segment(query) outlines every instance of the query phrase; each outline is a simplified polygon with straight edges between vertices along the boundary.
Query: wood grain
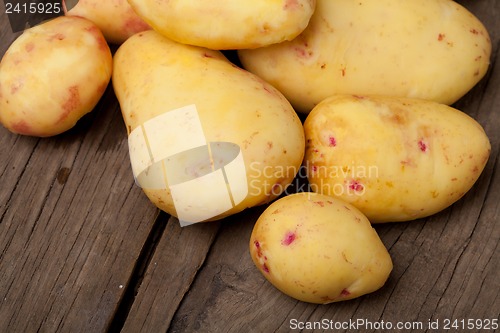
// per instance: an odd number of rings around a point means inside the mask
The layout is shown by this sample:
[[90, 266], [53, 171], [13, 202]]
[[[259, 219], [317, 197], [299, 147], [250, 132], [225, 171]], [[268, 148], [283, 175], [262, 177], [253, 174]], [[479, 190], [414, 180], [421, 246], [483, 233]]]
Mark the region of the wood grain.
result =
[[108, 89], [105, 97], [91, 115], [87, 116], [72, 130], [63, 135], [48, 139], [37, 139], [13, 135], [4, 129], [0, 128], [0, 174], [2, 186], [0, 198], [0, 332], [96, 332], [105, 331], [112, 319], [140, 252], [154, 223], [157, 211], [134, 183], [129, 162], [125, 128], [112, 90]]
[[176, 218], [170, 218], [162, 237], [149, 266], [130, 313], [126, 321], [122, 332], [165, 332], [169, 326], [176, 310], [188, 291], [199, 270], [203, 264], [219, 228], [219, 222], [198, 224], [185, 228], [181, 228]]
[[[314, 322], [326, 319], [341, 323], [353, 320], [420, 322], [427, 326], [428, 320], [459, 319], [492, 319], [500, 317], [500, 255], [498, 249], [500, 234], [499, 221], [500, 182], [498, 160], [500, 149], [500, 71], [498, 63], [500, 44], [500, 2], [496, 0], [463, 0], [459, 2], [481, 19], [490, 33], [493, 46], [492, 62], [487, 76], [455, 106], [475, 118], [482, 124], [492, 143], [491, 157], [480, 179], [460, 201], [436, 215], [408, 223], [397, 223], [374, 226], [393, 257], [394, 269], [386, 285], [377, 292], [350, 301], [322, 306], [299, 302], [281, 293], [265, 280], [249, 258], [248, 243], [253, 225], [265, 207], [253, 208], [216, 223], [202, 224], [181, 228], [177, 222], [157, 210], [134, 183], [129, 162], [126, 133], [116, 99], [110, 86], [96, 109], [80, 121], [74, 129], [53, 138], [41, 139], [17, 136], [0, 127], [0, 332], [289, 332], [293, 320]], [[12, 33], [0, 0], [0, 54], [4, 53], [17, 34]]]

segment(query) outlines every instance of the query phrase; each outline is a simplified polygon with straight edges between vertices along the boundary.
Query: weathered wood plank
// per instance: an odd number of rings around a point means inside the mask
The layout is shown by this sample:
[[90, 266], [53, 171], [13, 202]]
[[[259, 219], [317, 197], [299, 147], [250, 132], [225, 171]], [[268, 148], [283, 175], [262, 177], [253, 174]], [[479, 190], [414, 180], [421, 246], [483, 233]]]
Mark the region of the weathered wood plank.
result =
[[189, 289], [198, 271], [203, 264], [219, 228], [219, 222], [197, 224], [187, 227], [181, 228], [177, 219], [170, 218], [165, 231], [152, 259], [132, 308], [122, 331], [134, 333], [141, 332], [166, 332], [177, 308]]
[[[76, 332], [105, 331], [111, 321], [134, 268], [138, 256], [156, 218], [157, 211], [134, 184], [127, 152], [126, 133], [112, 89], [109, 88], [104, 98], [91, 115], [84, 117], [75, 128], [64, 134], [53, 138], [41, 139], [17, 136], [0, 127], [0, 332], [44, 332], [67, 331]], [[10, 44], [19, 34], [12, 34], [2, 1], [0, 7], [0, 54], [3, 55]]]
[[36, 139], [13, 135], [4, 129], [0, 128], [0, 168], [2, 185], [0, 195], [0, 332], [97, 332], [106, 330], [112, 319], [136, 263], [137, 258], [157, 216], [157, 210], [134, 183], [129, 162], [125, 128], [112, 89], [108, 89], [106, 95], [92, 114], [84, 117], [74, 129], [54, 138]]

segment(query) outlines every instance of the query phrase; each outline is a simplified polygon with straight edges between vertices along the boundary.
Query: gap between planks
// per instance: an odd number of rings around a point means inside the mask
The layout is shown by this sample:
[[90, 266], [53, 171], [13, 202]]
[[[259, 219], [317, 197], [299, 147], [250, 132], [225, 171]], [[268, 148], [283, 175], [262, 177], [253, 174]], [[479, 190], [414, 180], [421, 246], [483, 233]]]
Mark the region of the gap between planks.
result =
[[115, 314], [107, 332], [113, 333], [121, 331], [126, 321], [144, 277], [158, 245], [166, 228], [165, 221], [169, 218], [164, 212], [159, 211], [156, 217], [155, 221], [140, 253], [131, 275], [130, 279], [126, 287], [122, 298], [119, 303]]
[[[158, 330], [157, 324], [160, 317], [166, 331], [195, 279], [202, 268], [219, 231], [219, 223], [215, 222], [182, 228], [176, 218], [160, 211], [142, 249], [128, 283], [107, 331], [109, 333], [147, 331], [151, 329]], [[169, 297], [164, 293], [152, 292], [151, 288], [156, 292], [154, 281], [162, 281], [172, 286], [169, 291], [161, 290], [164, 292], [174, 294]], [[164, 297], [164, 303], [168, 303], [168, 308], [164, 304], [160, 307], [154, 305], [155, 301], [155, 296]], [[166, 309], [167, 313], [154, 313], [157, 308]], [[178, 253], [186, 250], [191, 252]], [[179, 260], [188, 262], [178, 263]]]

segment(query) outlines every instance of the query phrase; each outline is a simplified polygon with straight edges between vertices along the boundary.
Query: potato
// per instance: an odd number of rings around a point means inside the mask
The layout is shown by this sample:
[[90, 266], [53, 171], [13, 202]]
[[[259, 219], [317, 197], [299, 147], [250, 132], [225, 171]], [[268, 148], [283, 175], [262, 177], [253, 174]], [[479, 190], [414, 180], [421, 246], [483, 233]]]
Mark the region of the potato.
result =
[[330, 97], [318, 105], [308, 116], [304, 125], [307, 140], [305, 161], [312, 190], [341, 198], [359, 209], [373, 222], [407, 221], [428, 216], [440, 211], [457, 201], [471, 188], [480, 175], [489, 157], [491, 147], [488, 138], [480, 124], [464, 113], [449, 106], [429, 101], [405, 98], [348, 96], [348, 95]]
[[388, 278], [392, 269], [392, 262], [389, 254], [368, 220], [361, 212], [351, 205], [340, 200], [321, 194], [303, 192], [284, 197], [271, 204], [258, 219], [252, 232], [249, 246], [252, 260], [268, 281], [284, 293], [301, 301], [323, 304], [352, 299], [377, 290], [382, 287]]
[[451, 105], [472, 88], [487, 72], [491, 51], [491, 42], [487, 31], [481, 22], [462, 6], [451, 0], [364, 0], [360, 1], [342, 0], [318, 0], [316, 10], [307, 29], [293, 41], [254, 50], [241, 50], [239, 55], [244, 67], [274, 85], [289, 99], [297, 111], [307, 113], [322, 100], [334, 94], [374, 94], [426, 99]]
[[93, 22], [99, 27], [107, 41], [114, 44], [121, 44], [128, 38], [134, 34], [140, 32], [150, 29], [149, 25], [142, 20], [133, 10], [126, 0], [79, 0], [76, 5], [68, 10], [66, 7], [67, 0], [63, 0], [63, 6], [65, 10], [65, 14], [69, 16], [79, 16], [88, 19]]
[[[190, 223], [226, 216], [250, 207], [268, 202], [279, 196], [293, 179], [303, 159], [305, 144], [302, 124], [288, 101], [274, 88], [256, 76], [232, 64], [218, 51], [176, 43], [153, 31], [147, 31], [130, 37], [116, 52], [114, 62], [113, 84], [129, 135], [129, 147], [133, 171], [140, 185], [150, 199], [157, 207]], [[225, 183], [220, 186], [220, 180], [209, 178], [220, 172], [224, 173]], [[231, 187], [232, 198], [228, 201], [226, 183]], [[234, 160], [231, 171], [225, 165]]]
[[6, 128], [15, 133], [26, 135], [44, 137], [56, 135], [72, 128], [81, 117], [92, 110], [103, 94], [110, 80], [112, 67], [112, 58], [110, 50], [102, 34], [96, 25], [86, 19], [75, 17], [59, 17], [26, 30], [11, 44], [0, 63], [0, 121]]
[[314, 11], [316, 0], [247, 0], [233, 1], [207, 0], [201, 1], [183, 0], [158, 1], [152, 0], [128, 0], [138, 14], [156, 30], [165, 36], [178, 42], [220, 50], [227, 49], [254, 48], [293, 39], [305, 29]]

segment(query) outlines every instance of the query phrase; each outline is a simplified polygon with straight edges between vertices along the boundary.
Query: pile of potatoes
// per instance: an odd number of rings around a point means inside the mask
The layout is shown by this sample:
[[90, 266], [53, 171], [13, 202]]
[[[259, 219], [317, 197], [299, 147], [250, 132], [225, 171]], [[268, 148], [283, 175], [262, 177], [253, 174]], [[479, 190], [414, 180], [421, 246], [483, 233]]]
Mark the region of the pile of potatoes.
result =
[[[65, 9], [66, 15], [26, 30], [8, 49], [0, 64], [0, 122], [13, 133], [43, 137], [56, 135], [73, 127], [80, 118], [94, 108], [111, 79], [129, 136], [131, 162], [136, 180], [148, 179], [143, 191], [157, 207], [174, 216], [179, 216], [163, 163], [152, 155], [157, 152], [163, 157], [181, 153], [184, 148], [204, 143], [194, 140], [194, 133], [202, 133], [207, 143], [234, 143], [242, 153], [249, 193], [229, 207], [215, 190], [209, 201], [196, 204], [196, 192], [190, 210], [219, 212], [208, 220], [216, 220], [257, 205], [270, 204], [254, 226], [249, 245], [252, 260], [268, 281], [286, 294], [303, 301], [322, 304], [355, 298], [381, 288], [390, 275], [393, 262], [371, 223], [415, 220], [437, 213], [460, 199], [475, 183], [489, 159], [490, 143], [480, 123], [450, 105], [462, 97], [484, 77], [489, 65], [492, 45], [485, 27], [474, 15], [452, 0], [263, 0], [225, 1], [81, 0], [75, 7]], [[207, 157], [202, 153], [196, 158], [187, 158], [173, 170], [178, 180], [208, 175], [215, 167], [201, 162]], [[308, 191], [289, 195], [286, 190], [300, 170], [307, 170]], [[135, 138], [147, 130], [163, 139], [159, 143]], [[236, 50], [242, 65], [237, 65], [226, 58], [223, 50]], [[191, 119], [175, 118], [174, 113], [189, 116], [194, 109], [201, 125], [193, 127]], [[178, 126], [160, 121], [166, 113]], [[107, 43], [120, 45], [113, 56]], [[302, 124], [297, 112], [306, 118]]]

